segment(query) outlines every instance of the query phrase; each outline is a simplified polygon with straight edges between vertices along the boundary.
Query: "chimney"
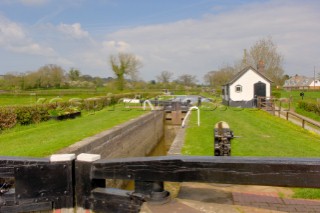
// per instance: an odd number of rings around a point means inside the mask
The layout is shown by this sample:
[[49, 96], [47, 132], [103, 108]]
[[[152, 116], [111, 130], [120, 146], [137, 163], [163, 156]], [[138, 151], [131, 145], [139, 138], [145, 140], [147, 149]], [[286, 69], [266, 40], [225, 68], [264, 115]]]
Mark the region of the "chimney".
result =
[[259, 72], [263, 73], [265, 68], [265, 65], [263, 60], [259, 60], [257, 67], [258, 71]]

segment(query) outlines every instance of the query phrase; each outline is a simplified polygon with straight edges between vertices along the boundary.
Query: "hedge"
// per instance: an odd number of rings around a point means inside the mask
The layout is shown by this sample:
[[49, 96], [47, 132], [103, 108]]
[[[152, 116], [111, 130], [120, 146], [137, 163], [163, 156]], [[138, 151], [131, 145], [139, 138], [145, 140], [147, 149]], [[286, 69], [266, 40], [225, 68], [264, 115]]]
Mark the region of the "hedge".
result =
[[[84, 100], [72, 98], [68, 102], [52, 101], [51, 103], [43, 104], [39, 104], [24, 106], [20, 106], [10, 107], [8, 106], [4, 107], [0, 107], [0, 131], [11, 128], [18, 124], [23, 125], [27, 125], [41, 122], [49, 120], [51, 116], [50, 113], [53, 111], [69, 111], [72, 107], [72, 109], [77, 108], [78, 111], [85, 110], [89, 111], [94, 110], [100, 110], [107, 106], [113, 105], [117, 103], [122, 98], [133, 98], [135, 94], [128, 93], [126, 94], [117, 94], [115, 95], [109, 94], [106, 96], [102, 96], [90, 98]], [[154, 94], [147, 93], [143, 93], [144, 97], [159, 95], [159, 93], [152, 93]]]
[[312, 112], [318, 115], [320, 115], [320, 108], [319, 104], [318, 104], [314, 102], [311, 102], [301, 101], [299, 102], [298, 103], [298, 108], [299, 108], [308, 112]]
[[16, 125], [17, 121], [17, 115], [14, 110], [15, 109], [9, 108], [0, 108], [0, 130], [8, 129], [11, 128]]

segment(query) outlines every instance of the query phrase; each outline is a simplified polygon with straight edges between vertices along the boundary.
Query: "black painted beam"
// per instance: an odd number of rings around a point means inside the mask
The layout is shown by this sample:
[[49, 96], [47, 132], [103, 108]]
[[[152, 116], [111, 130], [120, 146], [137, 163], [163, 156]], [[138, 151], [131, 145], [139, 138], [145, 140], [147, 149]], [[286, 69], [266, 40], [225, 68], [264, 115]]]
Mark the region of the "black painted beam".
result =
[[297, 187], [305, 187], [320, 188], [320, 158], [268, 158], [246, 157], [211, 157], [165, 156], [163, 157], [134, 158], [99, 160], [92, 164], [92, 178], [101, 179], [124, 179], [140, 181], [161, 181], [184, 182], [203, 182], [254, 185], [282, 186]]

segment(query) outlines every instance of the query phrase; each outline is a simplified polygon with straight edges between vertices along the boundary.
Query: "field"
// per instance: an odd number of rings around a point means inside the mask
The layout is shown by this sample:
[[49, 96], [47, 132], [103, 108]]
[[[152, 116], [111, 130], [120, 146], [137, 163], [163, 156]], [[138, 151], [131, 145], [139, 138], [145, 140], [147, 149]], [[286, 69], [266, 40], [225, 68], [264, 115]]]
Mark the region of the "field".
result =
[[281, 93], [281, 97], [285, 98], [289, 98], [292, 97], [294, 103], [298, 103], [297, 102], [302, 100], [302, 96], [301, 98], [300, 93], [303, 92], [304, 94], [303, 100], [306, 101], [310, 101], [312, 102], [317, 101], [318, 98], [320, 101], [320, 91], [316, 90], [318, 91], [308, 90], [310, 91], [285, 91], [283, 90], [279, 93]]

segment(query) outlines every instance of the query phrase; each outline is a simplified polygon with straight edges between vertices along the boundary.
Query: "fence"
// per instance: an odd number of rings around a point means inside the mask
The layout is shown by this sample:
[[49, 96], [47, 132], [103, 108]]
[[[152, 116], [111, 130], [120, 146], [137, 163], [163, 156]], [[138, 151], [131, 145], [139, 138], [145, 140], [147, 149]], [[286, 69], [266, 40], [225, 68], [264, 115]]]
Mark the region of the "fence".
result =
[[27, 158], [5, 157], [0, 157], [0, 177], [2, 182], [1, 185], [0, 212], [4, 212], [8, 213], [15, 212], [19, 212], [40, 211], [56, 209], [64, 209], [73, 208], [75, 204], [74, 199], [74, 155], [54, 155], [49, 158]]
[[[172, 156], [114, 159], [99, 159], [100, 155], [80, 154], [75, 161], [74, 155], [61, 155], [70, 159], [53, 157], [47, 159], [0, 157], [0, 175], [2, 179], [14, 178], [13, 188], [1, 193], [0, 212], [23, 212], [48, 210], [71, 211], [76, 208], [78, 212], [87, 212], [91, 210], [98, 212], [138, 212], [143, 202], [165, 203], [170, 199], [169, 192], [165, 191], [163, 185], [164, 181], [177, 182], [197, 182], [276, 186], [320, 188], [320, 158], [269, 158], [235, 157], [202, 157]], [[107, 188], [106, 179], [120, 180], [132, 180], [136, 183], [133, 191], [119, 189]]]
[[294, 116], [294, 117], [299, 119], [300, 121], [301, 119], [301, 126], [302, 128], [306, 128], [306, 123], [308, 123], [318, 128], [319, 130], [320, 128], [320, 124], [317, 122], [313, 120], [300, 115], [290, 111], [287, 111], [285, 112], [286, 120], [289, 120], [290, 116]]

